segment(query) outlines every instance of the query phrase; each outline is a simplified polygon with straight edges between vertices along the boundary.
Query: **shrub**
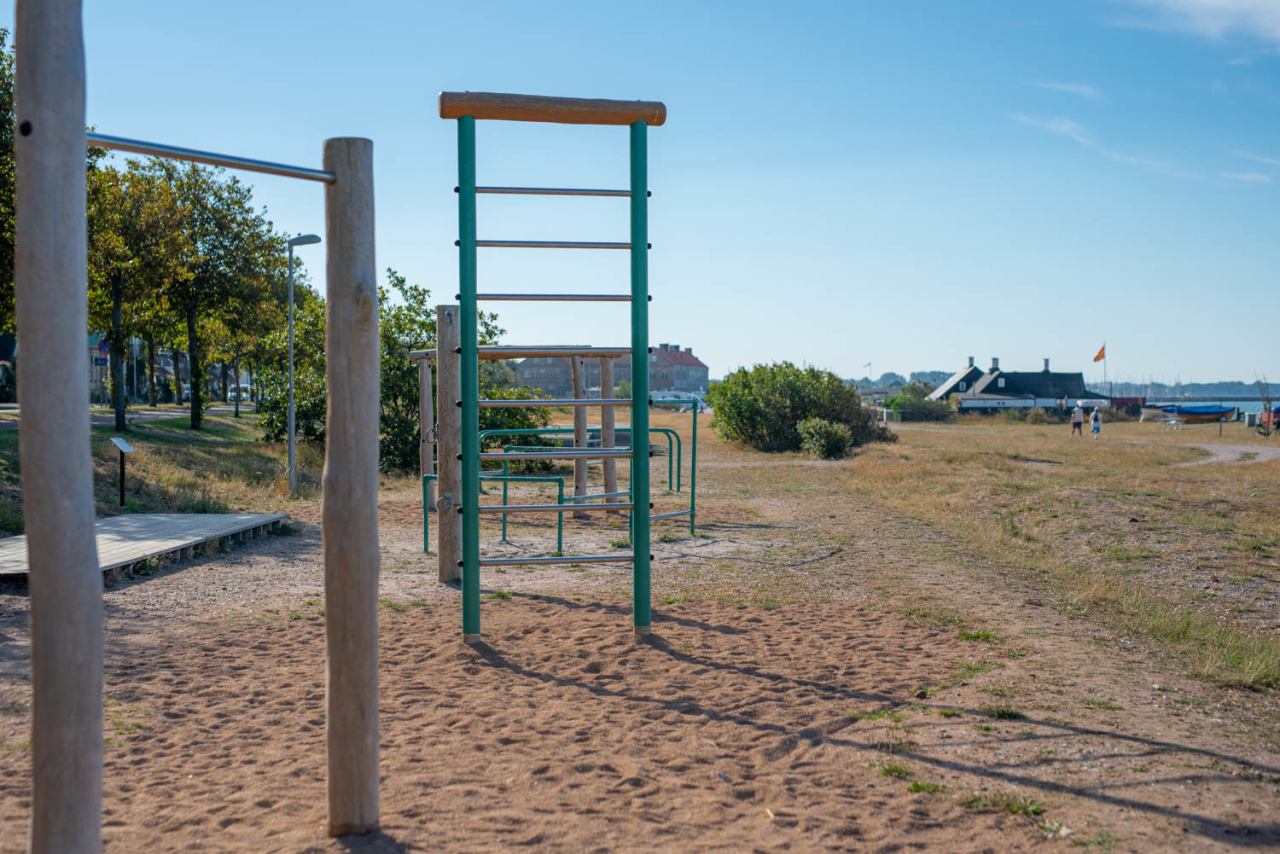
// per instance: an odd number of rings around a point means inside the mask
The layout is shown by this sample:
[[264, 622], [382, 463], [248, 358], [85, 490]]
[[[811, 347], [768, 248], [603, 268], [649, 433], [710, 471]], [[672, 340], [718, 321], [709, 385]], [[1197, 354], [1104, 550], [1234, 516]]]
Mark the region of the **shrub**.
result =
[[872, 441], [896, 441], [896, 435], [886, 428], [876, 424], [873, 414], [863, 405], [856, 391], [833, 373], [812, 368], [800, 368], [787, 362], [740, 369], [710, 388], [706, 400], [714, 409], [713, 426], [725, 440], [765, 451], [795, 451], [801, 448], [799, 423], [811, 417], [848, 427], [853, 447]]
[[799, 423], [797, 428], [801, 441], [801, 447], [806, 453], [824, 460], [841, 459], [846, 455], [853, 443], [852, 433], [848, 426], [832, 422], [819, 418], [809, 418]]
[[925, 382], [918, 381], [910, 383], [902, 388], [899, 394], [886, 399], [886, 406], [894, 412], [900, 421], [951, 421], [954, 413], [949, 403], [944, 400], [929, 400], [928, 395], [934, 391], [934, 386]]

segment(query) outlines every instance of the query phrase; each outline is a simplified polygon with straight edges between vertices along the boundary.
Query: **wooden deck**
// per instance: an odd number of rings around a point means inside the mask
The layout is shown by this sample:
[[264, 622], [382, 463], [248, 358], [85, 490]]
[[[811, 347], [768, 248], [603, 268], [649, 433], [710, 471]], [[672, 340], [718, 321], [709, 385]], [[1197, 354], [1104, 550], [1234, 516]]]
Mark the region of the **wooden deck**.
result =
[[[109, 576], [145, 559], [167, 556], [190, 558], [198, 552], [206, 554], [228, 547], [231, 542], [240, 542], [264, 535], [277, 527], [288, 514], [133, 514], [100, 519], [95, 524], [99, 569]], [[0, 576], [25, 576], [28, 571], [27, 538], [22, 535], [0, 540]]]

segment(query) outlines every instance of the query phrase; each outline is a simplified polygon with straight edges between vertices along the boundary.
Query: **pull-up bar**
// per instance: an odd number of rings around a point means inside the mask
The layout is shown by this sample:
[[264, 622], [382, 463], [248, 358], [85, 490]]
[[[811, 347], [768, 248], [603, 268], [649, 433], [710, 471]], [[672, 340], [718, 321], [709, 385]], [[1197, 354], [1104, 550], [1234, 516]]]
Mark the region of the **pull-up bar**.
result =
[[316, 181], [332, 184], [337, 179], [333, 172], [210, 152], [95, 133], [85, 133], [86, 143], [95, 146], [152, 156], [202, 163], [210, 165]]
[[661, 126], [666, 120], [666, 108], [663, 102], [592, 99], [479, 92], [440, 92], [439, 97], [439, 116], [444, 119], [456, 119], [468, 116], [478, 120], [497, 120], [592, 125], [630, 125], [640, 120], [651, 126]]

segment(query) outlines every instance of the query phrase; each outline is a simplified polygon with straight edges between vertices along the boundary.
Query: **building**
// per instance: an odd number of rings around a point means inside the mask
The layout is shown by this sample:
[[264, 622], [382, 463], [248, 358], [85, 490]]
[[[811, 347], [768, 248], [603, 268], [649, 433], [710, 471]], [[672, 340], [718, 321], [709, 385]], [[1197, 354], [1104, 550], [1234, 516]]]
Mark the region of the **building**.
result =
[[1107, 397], [1086, 388], [1082, 372], [1054, 372], [1050, 370], [1049, 358], [1044, 359], [1043, 370], [1036, 372], [1018, 372], [1002, 371], [998, 358], [993, 358], [990, 369], [985, 371], [975, 366], [973, 357], [969, 357], [967, 366], [954, 374], [928, 396], [933, 400], [955, 399], [960, 409], [969, 410], [1011, 408], [1071, 408], [1080, 400], [1087, 406], [1102, 406], [1110, 404]]
[[[703, 396], [709, 388], [709, 368], [693, 354], [691, 348], [682, 348], [678, 345], [664, 343], [653, 347], [648, 355], [650, 390], [684, 392]], [[537, 388], [550, 397], [569, 398], [573, 397], [571, 360], [566, 357], [535, 357], [522, 360], [516, 366], [517, 384], [522, 387]], [[631, 357], [627, 355], [613, 360], [615, 385], [631, 383]], [[588, 358], [585, 362], [585, 385], [593, 393], [598, 393], [600, 386], [599, 360]]]

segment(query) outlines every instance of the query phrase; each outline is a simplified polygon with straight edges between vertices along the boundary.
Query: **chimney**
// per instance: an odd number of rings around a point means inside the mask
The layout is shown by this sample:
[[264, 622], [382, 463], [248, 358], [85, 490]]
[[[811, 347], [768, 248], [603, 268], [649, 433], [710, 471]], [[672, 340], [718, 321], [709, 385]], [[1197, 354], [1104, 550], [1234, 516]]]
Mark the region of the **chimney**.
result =
[[670, 349], [670, 343], [659, 343], [659, 349], [666, 351]]
[[992, 357], [991, 364], [990, 372], [994, 373], [999, 370], [999, 362], [998, 357]]
[[968, 359], [968, 367], [970, 368], [974, 367], [974, 364], [975, 360], [973, 356], [969, 356]]
[[1044, 367], [1043, 369], [1046, 373], [1050, 372], [1050, 362], [1049, 358], [1044, 358]]
[[692, 347], [685, 347], [685, 352], [689, 354], [692, 354]]

